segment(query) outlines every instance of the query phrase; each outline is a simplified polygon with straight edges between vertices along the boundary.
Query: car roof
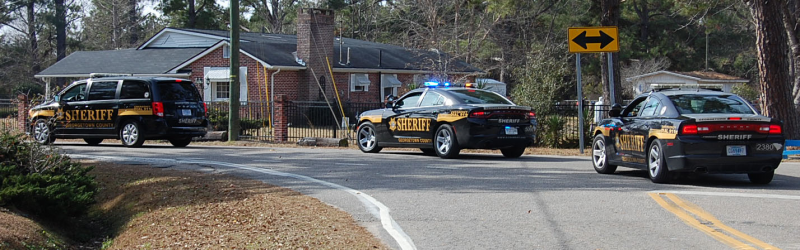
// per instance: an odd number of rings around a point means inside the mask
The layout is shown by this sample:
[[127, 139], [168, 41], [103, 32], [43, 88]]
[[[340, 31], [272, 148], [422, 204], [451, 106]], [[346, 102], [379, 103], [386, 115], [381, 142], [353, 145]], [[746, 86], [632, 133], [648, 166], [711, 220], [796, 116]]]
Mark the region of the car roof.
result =
[[699, 89], [701, 90], [694, 89], [692, 90], [668, 90], [654, 91], [646, 93], [640, 94], [637, 98], [644, 96], [649, 96], [655, 94], [662, 94], [669, 97], [669, 96], [692, 95], [716, 95], [720, 96], [725, 95], [735, 95], [734, 93], [718, 91], [711, 90], [707, 90]]

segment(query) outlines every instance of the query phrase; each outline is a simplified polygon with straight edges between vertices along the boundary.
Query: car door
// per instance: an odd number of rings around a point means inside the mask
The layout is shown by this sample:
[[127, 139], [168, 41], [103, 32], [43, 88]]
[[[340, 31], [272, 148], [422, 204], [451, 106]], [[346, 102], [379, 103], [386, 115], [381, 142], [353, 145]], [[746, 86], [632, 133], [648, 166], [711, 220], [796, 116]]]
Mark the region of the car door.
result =
[[94, 135], [114, 136], [116, 133], [114, 125], [114, 119], [117, 115], [119, 105], [117, 93], [119, 80], [97, 80], [90, 82], [87, 99], [85, 106], [86, 118], [84, 122], [86, 125], [86, 131], [81, 134]]
[[418, 109], [419, 102], [424, 92], [415, 92], [407, 95], [395, 102], [391, 110], [388, 114], [386, 118], [389, 122], [384, 123], [390, 137], [389, 142], [408, 143], [418, 143], [414, 139], [413, 120], [410, 115]]
[[646, 103], [647, 95], [636, 99], [627, 106], [621, 114], [621, 124], [619, 128], [616, 132], [615, 141], [614, 145], [616, 150], [620, 155], [622, 161], [633, 163], [639, 163], [644, 164], [644, 158], [641, 156], [644, 149], [644, 139], [642, 136], [640, 131], [641, 127], [639, 115]]
[[634, 141], [636, 139], [637, 149], [632, 151], [631, 153], [634, 158], [640, 159], [641, 162], [646, 162], [647, 150], [646, 140], [649, 138], [651, 130], [657, 130], [661, 128], [661, 119], [659, 110], [661, 110], [661, 101], [655, 96], [650, 96], [647, 100], [643, 102], [644, 104], [638, 114], [636, 125], [631, 128], [634, 135]]
[[443, 111], [444, 105], [446, 98], [442, 95], [434, 91], [429, 90], [425, 93], [420, 101], [419, 107], [412, 112], [410, 118], [414, 119], [414, 125], [412, 128], [411, 135], [419, 139], [418, 143], [425, 144], [429, 144], [433, 142], [433, 133], [432, 129], [436, 127], [436, 119], [439, 113]]
[[82, 127], [86, 125], [84, 123], [85, 113], [83, 117], [81, 112], [85, 110], [87, 90], [87, 82], [83, 82], [74, 85], [63, 91], [59, 97], [59, 114], [56, 119], [54, 131], [55, 134], [70, 135], [80, 133], [83, 131]]

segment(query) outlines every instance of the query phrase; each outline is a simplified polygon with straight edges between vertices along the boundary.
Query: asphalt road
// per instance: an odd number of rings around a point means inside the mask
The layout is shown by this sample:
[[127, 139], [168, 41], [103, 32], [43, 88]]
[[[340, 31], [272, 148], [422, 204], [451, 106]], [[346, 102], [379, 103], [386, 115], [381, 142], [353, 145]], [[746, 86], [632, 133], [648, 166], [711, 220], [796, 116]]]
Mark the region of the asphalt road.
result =
[[620, 167], [614, 175], [600, 175], [593, 171], [589, 157], [570, 157], [526, 155], [518, 159], [505, 159], [499, 154], [465, 154], [459, 159], [442, 159], [417, 152], [386, 149], [378, 154], [366, 154], [356, 150], [320, 148], [255, 148], [191, 145], [185, 148], [148, 144], [141, 148], [125, 148], [116, 144], [103, 144], [94, 147], [79, 143], [56, 144], [74, 157], [167, 167], [234, 174], [297, 190], [348, 212], [365, 227], [395, 249], [800, 249], [800, 163], [790, 162], [781, 164], [772, 183], [765, 186], [751, 185], [745, 175], [705, 175], [691, 176], [675, 184], [653, 184], [644, 171]]

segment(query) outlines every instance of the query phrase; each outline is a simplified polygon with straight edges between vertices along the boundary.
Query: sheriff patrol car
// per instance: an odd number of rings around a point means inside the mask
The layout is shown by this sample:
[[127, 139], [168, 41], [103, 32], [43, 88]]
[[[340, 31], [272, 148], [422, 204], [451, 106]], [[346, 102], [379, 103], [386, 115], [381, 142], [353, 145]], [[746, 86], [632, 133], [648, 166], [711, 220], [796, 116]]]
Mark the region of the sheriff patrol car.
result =
[[438, 156], [444, 158], [456, 158], [462, 148], [487, 149], [500, 149], [503, 155], [510, 158], [520, 157], [524, 152], [525, 148], [533, 143], [535, 137], [534, 132], [537, 124], [535, 114], [530, 107], [518, 106], [506, 98], [494, 92], [474, 88], [441, 86], [434, 82], [426, 82], [427, 87], [413, 90], [396, 100], [389, 100], [386, 108], [363, 112], [358, 117], [357, 138], [359, 148], [366, 153], [376, 153], [385, 147], [403, 147], [420, 148], [425, 154]]
[[[647, 169], [652, 182], [661, 183], [672, 181], [675, 174], [683, 172], [748, 174], [750, 181], [757, 184], [767, 184], [773, 179], [774, 171], [780, 164], [785, 140], [782, 131], [782, 121], [759, 115], [749, 103], [735, 94], [705, 89], [698, 86], [678, 88], [670, 85], [654, 85], [654, 91], [636, 97], [626, 108], [622, 109], [617, 105], [609, 113], [611, 118], [601, 121], [594, 130], [593, 151], [593, 164], [596, 171], [603, 174], [612, 174], [618, 166]], [[714, 89], [721, 89], [721, 86], [709, 86]]]
[[29, 132], [36, 141], [43, 144], [51, 143], [58, 138], [79, 138], [91, 145], [97, 145], [105, 139], [120, 139], [123, 145], [131, 147], [141, 146], [146, 139], [165, 139], [178, 148], [189, 145], [193, 137], [206, 135], [208, 122], [206, 116], [206, 107], [195, 85], [189, 80], [175, 78], [155, 77], [128, 77], [95, 77], [75, 82], [53, 97], [52, 101], [35, 106], [29, 112]]

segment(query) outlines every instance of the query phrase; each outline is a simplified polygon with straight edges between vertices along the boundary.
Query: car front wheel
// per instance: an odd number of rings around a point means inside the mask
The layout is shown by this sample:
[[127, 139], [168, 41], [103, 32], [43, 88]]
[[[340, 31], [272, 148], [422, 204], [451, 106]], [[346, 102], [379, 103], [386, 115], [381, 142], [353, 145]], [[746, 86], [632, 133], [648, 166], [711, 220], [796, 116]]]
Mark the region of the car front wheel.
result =
[[120, 139], [123, 145], [129, 147], [139, 147], [144, 143], [144, 138], [141, 132], [141, 127], [139, 123], [135, 121], [127, 121], [123, 126], [120, 132]]
[[775, 170], [761, 173], [749, 173], [748, 176], [751, 183], [763, 185], [765, 184], [769, 184], [772, 180], [774, 176], [774, 171]]
[[383, 149], [377, 146], [378, 142], [374, 125], [370, 123], [365, 123], [358, 127], [357, 135], [357, 139], [359, 148], [362, 152], [367, 153], [377, 153]]
[[527, 147], [523, 147], [519, 146], [521, 147], [514, 147], [501, 149], [501, 153], [502, 153], [504, 157], [509, 158], [519, 158], [524, 152], [526, 148]]
[[84, 138], [84, 140], [88, 145], [95, 146], [99, 145], [104, 139], [100, 138]]
[[46, 119], [37, 119], [33, 126], [33, 135], [34, 139], [37, 143], [44, 144], [49, 144], [55, 141], [55, 137], [53, 135], [50, 127]]
[[605, 142], [605, 138], [602, 134], [598, 134], [593, 140], [592, 149], [592, 158], [593, 166], [597, 173], [604, 174], [613, 174], [616, 170], [618, 166], [611, 164], [607, 163], [609, 159], [607, 151]]
[[456, 136], [450, 124], [444, 124], [438, 128], [436, 132], [434, 141], [433, 141], [436, 153], [439, 157], [448, 159], [457, 157], [460, 151], [460, 147], [458, 144]]
[[169, 141], [174, 147], [185, 147], [191, 143], [192, 139], [191, 137], [179, 137], [175, 138], [170, 138]]
[[670, 174], [667, 168], [665, 157], [663, 154], [663, 149], [660, 140], [654, 140], [651, 144], [647, 155], [648, 163], [648, 172], [651, 180], [655, 183], [665, 183], [669, 182], [670, 178]]

